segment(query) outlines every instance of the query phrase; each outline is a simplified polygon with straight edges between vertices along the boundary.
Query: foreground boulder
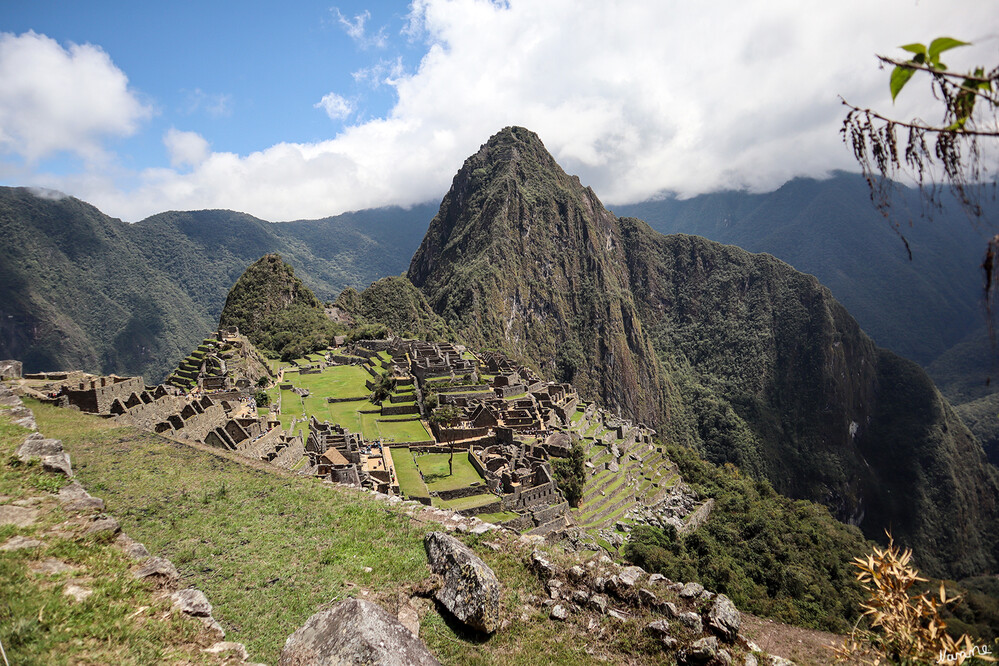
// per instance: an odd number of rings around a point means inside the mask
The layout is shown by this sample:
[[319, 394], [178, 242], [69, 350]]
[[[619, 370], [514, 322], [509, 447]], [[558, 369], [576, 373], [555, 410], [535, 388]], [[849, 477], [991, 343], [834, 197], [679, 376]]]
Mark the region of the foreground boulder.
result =
[[716, 597], [708, 615], [708, 625], [725, 640], [730, 642], [736, 639], [741, 623], [741, 615], [729, 598], [725, 594], [721, 594]]
[[288, 638], [278, 661], [280, 666], [346, 665], [395, 666], [441, 666], [421, 641], [412, 634], [398, 619], [376, 604], [364, 600], [348, 599], [327, 610], [314, 614], [305, 624]]
[[494, 572], [466, 546], [456, 539], [442, 532], [431, 532], [425, 536], [425, 546], [432, 571], [443, 576], [443, 584], [434, 597], [449, 610], [455, 618], [478, 631], [493, 633], [500, 625], [499, 599], [500, 585]]

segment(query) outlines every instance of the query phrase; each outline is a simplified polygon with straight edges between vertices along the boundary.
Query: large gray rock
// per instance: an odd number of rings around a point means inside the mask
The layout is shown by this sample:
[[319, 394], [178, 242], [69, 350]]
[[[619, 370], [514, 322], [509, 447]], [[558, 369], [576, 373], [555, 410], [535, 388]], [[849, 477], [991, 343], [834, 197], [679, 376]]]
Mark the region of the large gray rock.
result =
[[425, 546], [432, 571], [443, 576], [443, 584], [436, 594], [436, 599], [448, 609], [456, 619], [477, 630], [488, 633], [494, 632], [500, 626], [500, 609], [499, 602], [500, 584], [494, 572], [466, 546], [456, 539], [442, 532], [431, 532], [425, 536]]
[[719, 648], [718, 639], [712, 636], [710, 637], [702, 638], [692, 643], [687, 653], [686, 658], [684, 663], [691, 665], [709, 664], [718, 654]]
[[[0, 360], [0, 380], [19, 379], [22, 377], [23, 371], [23, 366], [21, 361], [11, 359], [7, 360]], [[9, 389], [3, 392], [6, 393]]]
[[132, 575], [138, 579], [151, 579], [156, 581], [160, 584], [169, 585], [175, 582], [179, 579], [179, 573], [170, 561], [159, 557], [149, 557]]
[[120, 525], [117, 520], [109, 516], [101, 515], [91, 522], [84, 532], [84, 536], [93, 536], [116, 535], [120, 530]]
[[151, 555], [144, 545], [136, 541], [124, 533], [120, 533], [115, 541], [116, 545], [124, 551], [126, 555], [133, 559], [140, 560], [147, 558]]
[[34, 523], [39, 514], [39, 510], [35, 508], [10, 505], [0, 505], [0, 525], [13, 525], [17, 527], [26, 527]]
[[627, 566], [622, 568], [618, 574], [618, 580], [623, 588], [630, 589], [635, 586], [638, 581], [646, 572], [641, 568], [636, 566]]
[[741, 622], [741, 615], [729, 598], [723, 594], [719, 594], [714, 600], [708, 615], [708, 626], [725, 640], [730, 642], [736, 639]]
[[700, 583], [690, 582], [684, 585], [678, 594], [683, 598], [690, 599], [701, 595], [705, 589]]
[[16, 454], [22, 462], [27, 462], [31, 459], [57, 455], [63, 453], [64, 449], [60, 440], [43, 438], [32, 435], [26, 438], [16, 451]]
[[55, 455], [45, 456], [41, 458], [42, 468], [46, 471], [53, 473], [63, 474], [67, 477], [72, 477], [73, 475], [69, 453], [63, 452]]
[[22, 406], [17, 406], [8, 410], [8, 414], [13, 424], [32, 430], [37, 430], [37, 425], [31, 410]]
[[421, 641], [417, 638], [391, 614], [376, 604], [364, 600], [350, 599], [310, 617], [304, 626], [293, 633], [287, 640], [278, 662], [280, 666], [360, 665], [381, 666], [440, 666], [438, 662]]

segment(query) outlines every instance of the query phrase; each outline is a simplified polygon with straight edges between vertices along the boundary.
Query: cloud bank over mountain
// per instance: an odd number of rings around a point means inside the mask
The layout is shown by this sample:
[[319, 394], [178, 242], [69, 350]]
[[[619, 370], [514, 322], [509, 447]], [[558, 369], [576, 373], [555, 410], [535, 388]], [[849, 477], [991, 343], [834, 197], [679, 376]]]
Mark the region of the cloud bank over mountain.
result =
[[[388, 113], [369, 118], [361, 101], [335, 90], [315, 102], [316, 112], [347, 123], [332, 138], [306, 142], [282, 142], [243, 154], [211, 151], [212, 138], [186, 130], [180, 122], [163, 136], [165, 162], [155, 166], [115, 164], [105, 141], [137, 132], [152, 109], [98, 45], [60, 45], [39, 34], [0, 37], [0, 78], [19, 81], [0, 92], [0, 148], [20, 159], [29, 184], [67, 191], [130, 221], [167, 209], [232, 208], [272, 220], [319, 217], [354, 209], [394, 204], [405, 205], [440, 197], [463, 158], [500, 127], [516, 124], [536, 130], [558, 161], [611, 204], [635, 202], [669, 191], [687, 196], [730, 187], [764, 192], [797, 175], [819, 176], [854, 164], [837, 131], [843, 114], [839, 94], [856, 104], [889, 107], [887, 72], [878, 69], [873, 53], [892, 53], [897, 45], [945, 34], [977, 42], [949, 59], [952, 67], [990, 60], [997, 42], [979, 27], [996, 24], [999, 10], [989, 2], [849, 1], [804, 7], [799, 3], [725, 0], [713, 3], [595, 3], [584, 8], [569, 0], [492, 2], [485, 0], [416, 0], [410, 6], [404, 33], [392, 35], [365, 23], [371, 16], [338, 18], [373, 60], [354, 79], [393, 88], [397, 98]], [[420, 63], [410, 67], [379, 65], [378, 44], [383, 40], [416, 40], [426, 47]], [[84, 167], [66, 174], [35, 171], [23, 165], [58, 150], [83, 156]], [[901, 115], [931, 110], [930, 102], [908, 89], [894, 109]], [[11, 180], [9, 162], [2, 173]]]

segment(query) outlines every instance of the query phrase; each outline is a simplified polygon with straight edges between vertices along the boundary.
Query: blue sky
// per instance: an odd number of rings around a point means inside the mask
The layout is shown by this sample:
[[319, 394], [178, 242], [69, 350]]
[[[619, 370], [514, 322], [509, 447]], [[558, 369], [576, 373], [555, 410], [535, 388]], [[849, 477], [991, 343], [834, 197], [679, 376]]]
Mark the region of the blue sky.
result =
[[843, 113], [838, 97], [907, 114], [932, 112], [932, 102], [908, 89], [893, 110], [887, 95], [887, 72], [879, 70], [872, 54], [944, 34], [976, 42], [948, 64], [995, 64], [999, 53], [999, 4], [977, 0], [846, 0], [813, 4], [798, 0], [632, 1], [422, 0], [374, 3], [322, 2], [33, 2], [5, 2], [0, 9], [0, 184], [47, 187], [72, 194], [128, 221], [169, 209], [232, 208], [272, 220], [314, 218], [360, 208], [440, 199], [465, 157], [504, 125], [519, 124], [535, 130], [566, 170], [577, 174], [609, 204], [632, 202], [667, 193], [690, 195], [724, 188], [773, 189], [795, 175], [819, 176], [854, 165], [837, 132]]
[[[422, 44], [398, 37], [407, 20], [407, 2], [355, 3], [304, 2], [280, 3], [255, 0], [237, 3], [207, 2], [60, 2], [35, 0], [5, 5], [0, 29], [17, 34], [32, 30], [65, 45], [70, 43], [99, 45], [128, 78], [129, 84], [154, 111], [140, 133], [114, 144], [122, 159], [137, 167], [170, 165], [161, 137], [171, 126], [210, 137], [213, 150], [243, 154], [281, 142], [314, 142], [327, 139], [343, 128], [346, 118], [331, 119], [316, 103], [333, 90], [358, 106], [350, 121], [385, 115], [395, 98], [390, 87], [356, 82], [351, 73], [399, 58], [413, 68], [423, 54]], [[352, 40], [343, 21], [364, 29], [365, 37]], [[68, 169], [65, 160], [50, 160], [41, 167]]]

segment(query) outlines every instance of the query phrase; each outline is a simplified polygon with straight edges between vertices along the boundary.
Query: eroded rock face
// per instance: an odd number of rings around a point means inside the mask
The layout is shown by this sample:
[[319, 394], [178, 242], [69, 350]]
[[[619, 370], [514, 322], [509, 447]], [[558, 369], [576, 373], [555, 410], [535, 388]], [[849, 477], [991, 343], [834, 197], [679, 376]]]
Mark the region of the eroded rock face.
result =
[[189, 588], [174, 592], [171, 596], [174, 606], [184, 613], [189, 615], [203, 617], [211, 616], [212, 612], [212, 607], [204, 593], [197, 589]]
[[443, 577], [443, 584], [435, 596], [458, 620], [477, 630], [488, 633], [494, 632], [500, 625], [499, 600], [500, 585], [495, 573], [467, 547], [456, 539], [442, 532], [431, 532], [425, 536], [425, 546], [432, 571]]
[[392, 615], [376, 604], [362, 600], [350, 599], [310, 617], [306, 624], [291, 635], [287, 640], [278, 662], [280, 666], [345, 665], [395, 666], [402, 664], [417, 666], [441, 666], [422, 642], [418, 639]]
[[732, 641], [736, 639], [741, 622], [741, 615], [729, 598], [723, 594], [719, 594], [715, 599], [708, 615], [708, 625], [726, 641]]

